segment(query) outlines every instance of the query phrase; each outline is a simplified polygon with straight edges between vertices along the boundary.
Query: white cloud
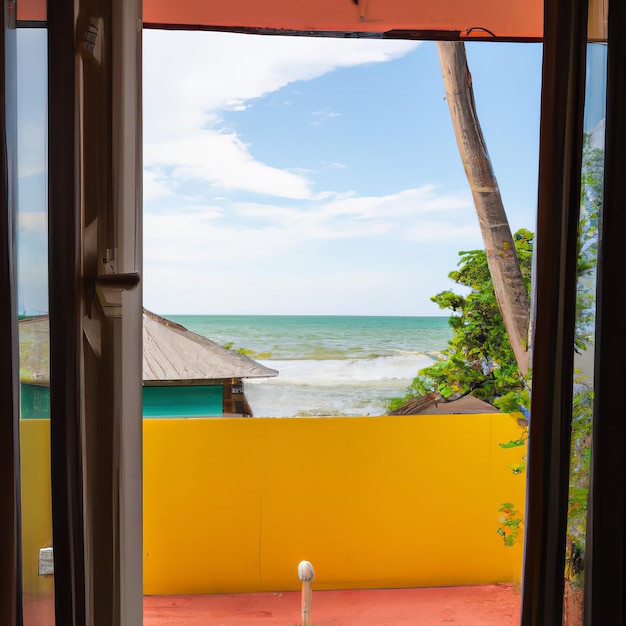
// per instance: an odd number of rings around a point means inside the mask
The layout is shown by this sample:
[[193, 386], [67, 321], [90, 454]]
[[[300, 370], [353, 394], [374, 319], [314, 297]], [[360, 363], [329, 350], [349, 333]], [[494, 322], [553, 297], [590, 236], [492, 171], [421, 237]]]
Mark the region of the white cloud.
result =
[[[391, 308], [396, 315], [440, 315], [442, 311], [428, 298], [447, 287], [446, 271], [422, 271], [427, 258], [422, 257], [406, 267], [404, 271], [391, 272], [384, 268], [376, 269], [376, 261], [381, 254], [372, 249], [363, 252], [373, 260], [369, 263], [339, 263], [336, 258], [326, 260], [318, 256], [314, 259], [315, 272], [303, 273], [298, 257], [294, 257], [294, 263], [273, 272], [249, 262], [245, 268], [232, 264], [210, 267], [195, 264], [182, 273], [178, 267], [166, 265], [146, 277], [145, 290], [145, 304], [148, 309], [166, 314], [198, 313], [249, 314], [302, 314], [315, 315], [352, 314], [388, 315]], [[407, 284], [407, 272], [411, 272], [411, 281]]]
[[229, 33], [213, 33], [148, 30], [143, 33], [144, 68], [143, 73], [144, 102], [149, 103], [144, 112], [144, 127], [147, 140], [175, 137], [182, 132], [201, 128], [216, 120], [216, 111], [229, 110], [248, 105], [250, 101], [277, 90], [292, 82], [313, 79], [338, 68], [391, 60], [402, 56], [420, 44], [415, 42], [363, 39], [351, 40], [328, 38], [245, 36]]
[[314, 126], [319, 126], [327, 121], [337, 117], [341, 117], [342, 114], [328, 109], [321, 110], [312, 112], [312, 116], [315, 118], [309, 123]]
[[458, 250], [480, 247], [480, 232], [469, 194], [446, 194], [428, 186], [379, 197], [326, 198], [299, 205], [280, 206], [272, 204], [230, 203], [222, 211], [211, 205], [189, 207], [144, 216], [144, 257], [147, 268], [144, 281], [145, 304], [149, 309], [165, 314], [185, 313], [264, 314], [388, 314], [391, 309], [396, 315], [437, 315], [442, 312], [428, 298], [447, 287], [447, 273], [455, 268]]
[[235, 189], [270, 195], [277, 195], [288, 198], [306, 198], [311, 196], [309, 181], [303, 176], [266, 165], [254, 159], [246, 146], [235, 134], [198, 128], [195, 132], [175, 138], [146, 144], [144, 155], [144, 163], [152, 178], [150, 190], [154, 193], [158, 188], [169, 189], [182, 181], [196, 180], [205, 182], [212, 186], [224, 189]]
[[18, 132], [18, 152], [19, 156], [18, 165], [18, 176], [23, 178], [30, 176], [46, 172], [46, 133], [44, 125], [35, 123], [24, 123], [20, 124]]
[[[338, 68], [391, 60], [405, 54], [417, 46], [417, 42], [294, 37], [243, 36], [230, 33], [210, 33], [148, 30], [144, 32], [143, 52], [144, 56], [143, 82], [144, 164], [149, 177], [145, 199], [149, 200], [168, 193], [182, 180], [200, 180], [217, 187], [291, 198], [310, 198], [311, 182], [293, 168], [289, 171], [272, 167], [256, 160], [245, 143], [234, 131], [223, 127], [220, 116], [223, 111], [243, 111], [257, 99], [296, 81], [313, 79]], [[318, 120], [339, 116], [338, 112], [324, 110], [315, 115]]]
[[18, 215], [19, 227], [20, 231], [25, 233], [28, 232], [47, 234], [47, 219], [48, 221], [47, 213], [42, 211], [34, 212], [19, 211]]
[[46, 212], [20, 212], [18, 214], [18, 266], [19, 284], [18, 288], [20, 312], [39, 313], [47, 311], [48, 283], [48, 275], [47, 216]]
[[340, 198], [326, 206], [325, 212], [332, 215], [350, 217], [356, 220], [360, 220], [383, 217], [390, 219], [402, 218], [409, 219], [419, 214], [437, 213], [443, 210], [454, 210], [467, 208], [473, 206], [470, 195], [438, 194], [432, 185], [426, 185], [419, 188], [403, 190], [397, 193], [379, 197], [361, 197], [353, 196], [346, 198]]
[[148, 201], [164, 196], [168, 196], [173, 194], [173, 186], [169, 178], [159, 166], [152, 169], [148, 167], [144, 167], [143, 178], [143, 195], [144, 201], [150, 202]]
[[445, 241], [447, 245], [465, 243], [480, 236], [471, 198], [466, 195], [439, 194], [430, 186], [381, 197], [354, 197], [307, 203], [305, 207], [252, 203], [234, 203], [223, 210], [215, 206], [173, 208], [159, 214], [146, 214], [144, 218], [144, 251], [146, 262], [160, 266], [192, 263], [217, 268], [221, 263], [240, 262], [257, 262], [263, 259], [278, 258], [286, 254], [297, 254], [299, 249], [308, 242], [321, 241], [347, 242], [362, 239], [374, 239], [385, 234], [401, 246], [416, 241], [429, 243]]

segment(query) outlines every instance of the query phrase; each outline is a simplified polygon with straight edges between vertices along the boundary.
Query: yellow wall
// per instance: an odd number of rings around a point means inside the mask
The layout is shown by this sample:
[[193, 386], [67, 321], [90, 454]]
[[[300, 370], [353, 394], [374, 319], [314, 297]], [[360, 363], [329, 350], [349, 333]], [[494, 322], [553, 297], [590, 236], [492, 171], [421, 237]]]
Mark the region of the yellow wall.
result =
[[[144, 590], [146, 594], [177, 594], [298, 590], [297, 563], [309, 559], [316, 570], [314, 589], [330, 589], [460, 585], [520, 581], [522, 555], [521, 540], [512, 548], [505, 548], [497, 530], [501, 523], [498, 508], [502, 502], [512, 502], [523, 512], [526, 473], [514, 475], [509, 466], [517, 464], [526, 452], [525, 447], [503, 449], [497, 444], [520, 438], [522, 431], [512, 416], [494, 413], [482, 415], [442, 415], [347, 418], [274, 418], [144, 419]], [[38, 548], [51, 545], [49, 420], [25, 420], [21, 422], [24, 531], [23, 543], [25, 590], [27, 594], [51, 593], [51, 579], [37, 576]]]
[[22, 558], [24, 593], [28, 595], [53, 597], [53, 578], [49, 576], [38, 576], [39, 552], [41, 548], [52, 546], [50, 463], [50, 442], [49, 419], [29, 419], [20, 421], [21, 486], [22, 526]]
[[147, 594], [167, 594], [295, 590], [300, 588], [296, 567], [301, 560], [310, 560], [316, 570], [315, 588], [324, 589], [459, 585], [519, 581], [521, 573], [521, 544], [506, 549], [498, 532], [501, 502], [513, 502], [522, 512], [525, 498], [525, 473], [514, 475], [508, 465], [519, 463], [526, 447], [503, 449], [497, 444], [520, 438], [521, 429], [510, 415], [492, 414], [479, 415], [443, 415], [348, 418], [291, 418], [144, 420], [144, 589]]

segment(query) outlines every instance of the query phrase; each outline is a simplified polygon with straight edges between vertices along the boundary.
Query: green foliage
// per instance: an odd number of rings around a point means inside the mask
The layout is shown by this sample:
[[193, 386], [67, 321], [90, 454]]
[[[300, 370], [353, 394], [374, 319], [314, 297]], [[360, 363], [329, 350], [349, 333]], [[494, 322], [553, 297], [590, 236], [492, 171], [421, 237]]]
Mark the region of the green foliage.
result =
[[240, 347], [238, 348], [234, 348], [234, 342], [231, 341], [224, 344], [224, 347], [235, 352], [248, 356], [252, 356], [253, 352], [254, 351]]
[[499, 512], [504, 514], [500, 517], [501, 524], [497, 530], [497, 533], [501, 536], [506, 547], [511, 547], [516, 543], [523, 524], [523, 520], [519, 512], [512, 503], [508, 502], [506, 503], [502, 503], [499, 509]]
[[577, 312], [575, 334], [575, 347], [579, 353], [585, 351], [592, 343], [595, 324], [595, 304], [594, 285], [597, 260], [598, 226], [603, 190], [603, 173], [604, 153], [602, 149], [594, 147], [589, 133], [585, 138], [583, 152], [581, 178], [581, 206], [579, 224], [578, 257], [577, 274]]
[[[584, 563], [588, 496], [591, 456], [591, 437], [594, 390], [589, 378], [577, 376], [574, 382], [567, 529], [568, 544], [565, 575], [575, 586], [582, 587], [584, 580]], [[603, 194], [604, 154], [603, 150], [593, 145], [592, 137], [588, 134], [585, 138], [582, 163], [581, 208], [579, 224], [579, 240], [577, 306], [575, 346], [579, 352], [584, 351], [592, 343], [595, 326], [595, 273], [597, 260], [598, 226]]]
[[[437, 391], [445, 398], [453, 399], [470, 393], [480, 399], [512, 412], [529, 405], [529, 396], [526, 383], [518, 368], [495, 296], [485, 250], [460, 251], [460, 259], [457, 270], [450, 273], [449, 278], [470, 292], [463, 296], [452, 291], [444, 291], [431, 298], [442, 309], [449, 309], [452, 313], [449, 322], [454, 332], [447, 349], [443, 351], [441, 360], [430, 366], [419, 371], [403, 398], [396, 399], [390, 403], [390, 410], [396, 408], [413, 397]], [[533, 235], [530, 231], [522, 229], [515, 233], [514, 239], [523, 277], [529, 290], [532, 267], [532, 251]]]
[[261, 359], [266, 359], [271, 358], [271, 352], [256, 353], [252, 350], [241, 347], [237, 348], [233, 348], [234, 342], [231, 341], [224, 344], [223, 347], [233, 351], [252, 358]]
[[583, 586], [583, 568], [586, 539], [587, 506], [591, 457], [591, 436], [594, 392], [587, 379], [579, 376], [575, 381], [575, 392], [573, 398], [572, 428], [567, 528], [568, 546], [566, 557], [566, 575], [575, 585]]
[[509, 467], [512, 471], [513, 474], [516, 475], [520, 474], [524, 472], [526, 468], [526, 462], [522, 462], [514, 465], [510, 463]]
[[526, 437], [521, 437], [521, 438], [504, 443], [501, 443], [498, 445], [504, 449], [507, 449], [516, 447], [520, 447], [524, 445], [526, 441]]

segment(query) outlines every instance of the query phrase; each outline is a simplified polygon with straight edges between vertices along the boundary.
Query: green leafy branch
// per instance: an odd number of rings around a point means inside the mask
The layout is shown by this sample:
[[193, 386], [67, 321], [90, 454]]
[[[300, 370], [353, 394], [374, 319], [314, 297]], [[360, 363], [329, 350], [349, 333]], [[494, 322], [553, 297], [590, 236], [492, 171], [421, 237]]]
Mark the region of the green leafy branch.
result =
[[225, 348], [246, 356], [253, 357], [257, 359], [267, 359], [271, 358], [271, 352], [256, 353], [252, 350], [241, 347], [237, 348], [233, 348], [234, 342], [231, 341], [224, 344]]
[[512, 503], [508, 502], [506, 503], [502, 503], [499, 509], [499, 512], [504, 514], [500, 517], [501, 526], [497, 529], [497, 533], [502, 537], [505, 546], [510, 547], [516, 543], [523, 524], [523, 520], [519, 512]]

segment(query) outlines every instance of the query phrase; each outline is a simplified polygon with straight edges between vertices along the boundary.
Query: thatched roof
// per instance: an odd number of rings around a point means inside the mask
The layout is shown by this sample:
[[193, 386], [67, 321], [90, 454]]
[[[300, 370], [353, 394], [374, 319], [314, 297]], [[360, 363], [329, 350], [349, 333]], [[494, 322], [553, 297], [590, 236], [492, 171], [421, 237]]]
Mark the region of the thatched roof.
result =
[[[143, 382], [183, 381], [188, 382], [194, 381], [276, 377], [279, 372], [263, 365], [246, 356], [228, 349], [182, 326], [144, 309], [143, 320]], [[49, 332], [48, 315], [19, 321], [21, 381], [44, 385], [49, 384]]]
[[279, 372], [263, 365], [244, 355], [226, 348], [204, 337], [189, 330], [181, 325], [144, 310], [143, 323], [143, 375], [144, 381], [221, 379], [234, 378], [264, 378], [277, 376]]
[[431, 393], [424, 396], [412, 399], [397, 409], [391, 412], [390, 415], [438, 414], [477, 414], [499, 412], [497, 408], [488, 403], [469, 395], [464, 396], [456, 400], [448, 401], [443, 398], [439, 393]]

